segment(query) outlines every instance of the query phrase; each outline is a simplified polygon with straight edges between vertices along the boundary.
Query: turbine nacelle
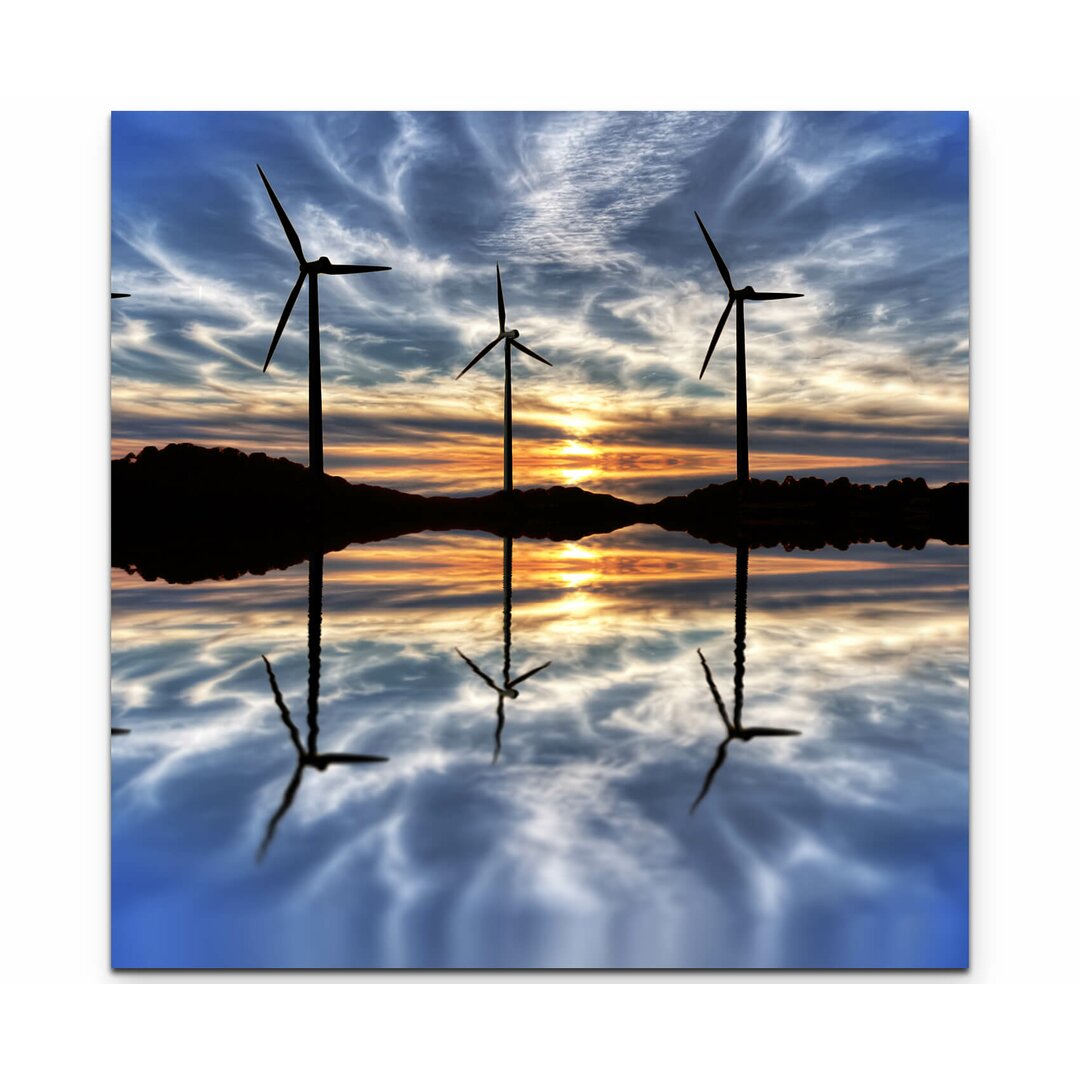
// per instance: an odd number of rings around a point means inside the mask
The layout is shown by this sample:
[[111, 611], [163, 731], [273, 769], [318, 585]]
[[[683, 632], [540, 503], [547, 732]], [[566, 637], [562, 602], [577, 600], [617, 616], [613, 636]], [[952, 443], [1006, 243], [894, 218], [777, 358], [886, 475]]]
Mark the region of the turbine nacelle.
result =
[[741, 290], [738, 290], [730, 294], [734, 299], [740, 299], [746, 301], [763, 301], [801, 297], [805, 294], [785, 293], [775, 293], [771, 292], [757, 293], [753, 286], [748, 286]]
[[308, 275], [328, 274], [333, 275], [348, 275], [384, 271], [392, 268], [384, 266], [345, 264], [335, 264], [327, 256], [322, 256], [316, 261], [300, 261], [299, 268], [301, 277]]

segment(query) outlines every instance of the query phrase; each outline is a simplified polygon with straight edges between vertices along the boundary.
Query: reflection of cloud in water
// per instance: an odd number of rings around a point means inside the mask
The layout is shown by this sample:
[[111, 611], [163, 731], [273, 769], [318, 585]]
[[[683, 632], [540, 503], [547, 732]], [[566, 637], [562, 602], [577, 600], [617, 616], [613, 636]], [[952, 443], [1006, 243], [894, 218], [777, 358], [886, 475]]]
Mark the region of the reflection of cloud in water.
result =
[[[706, 651], [718, 679], [731, 679], [733, 553], [642, 528], [603, 537], [598, 558], [527, 540], [514, 544], [514, 662], [522, 671], [555, 656], [559, 674], [513, 702], [513, 735], [496, 770], [490, 769], [491, 694], [452, 652], [465, 639], [490, 660], [501, 651], [500, 540], [446, 535], [370, 545], [327, 557], [320, 720], [329, 746], [353, 753], [376, 747], [392, 760], [376, 770], [332, 771], [306, 780], [265, 864], [256, 873], [251, 857], [293, 762], [265, 683], [259, 653], [272, 649], [283, 694], [299, 701], [305, 688], [305, 568], [203, 587], [138, 586], [118, 592], [114, 624], [115, 721], [134, 733], [114, 743], [114, 956], [117, 963], [365, 965], [957, 965], [966, 959], [966, 565], [953, 549], [900, 554], [875, 546], [848, 553], [751, 553], [745, 723], [801, 729], [801, 739], [758, 740], [723, 767], [708, 799], [692, 818], [686, 813], [722, 734], [694, 649]], [[629, 567], [642, 554], [674, 565], [661, 582], [635, 582]], [[584, 587], [552, 576], [544, 567], [572, 565], [600, 572]], [[471, 584], [445, 592], [437, 567], [444, 554]], [[587, 614], [574, 614], [577, 595], [589, 598]]]

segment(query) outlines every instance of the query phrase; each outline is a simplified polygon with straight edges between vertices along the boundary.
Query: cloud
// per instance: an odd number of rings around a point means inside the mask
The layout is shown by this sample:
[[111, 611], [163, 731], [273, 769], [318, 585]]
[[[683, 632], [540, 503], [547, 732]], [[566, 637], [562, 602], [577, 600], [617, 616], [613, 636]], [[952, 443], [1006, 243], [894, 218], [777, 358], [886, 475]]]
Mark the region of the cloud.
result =
[[516, 198], [502, 228], [484, 242], [488, 249], [503, 248], [533, 262], [565, 263], [576, 269], [602, 270], [641, 260], [639, 254], [627, 248], [619, 249], [615, 243], [642, 221], [650, 209], [676, 192], [688, 173], [687, 159], [722, 131], [729, 118], [715, 114], [667, 113], [648, 114], [576, 113], [559, 115], [519, 135], [517, 143], [518, 168], [512, 173], [509, 188]]
[[[311, 253], [391, 265], [391, 273], [324, 281], [320, 294], [328, 460], [341, 470], [361, 460], [363, 445], [396, 440], [428, 477], [462, 454], [462, 433], [498, 434], [500, 389], [496, 365], [484, 364], [456, 385], [452, 377], [497, 330], [493, 262], [501, 260], [510, 324], [557, 367], [549, 372], [524, 361], [514, 369], [520, 461], [549, 457], [566, 438], [591, 434], [598, 481], [641, 492], [650, 484], [619, 476], [626, 445], [671, 446], [673, 462], [653, 486], [664, 494], [694, 486], [705, 474], [683, 450], [715, 445], [719, 479], [726, 479], [731, 448], [734, 328], [727, 330], [703, 382], [696, 376], [724, 301], [724, 290], [690, 213], [699, 208], [739, 282], [806, 293], [800, 301], [754, 305], [747, 318], [752, 450], [770, 470], [800, 471], [805, 461], [861, 457], [881, 476], [921, 472], [941, 480], [966, 476], [967, 282], [966, 130], [947, 114], [565, 113], [543, 114], [117, 114], [114, 142], [114, 281], [135, 295], [114, 307], [113, 343], [115, 450], [186, 438], [302, 457], [306, 408], [306, 305], [300, 301], [268, 375], [260, 367], [295, 273], [294, 261], [252, 163], [260, 159]], [[379, 482], [383, 453], [347, 476]], [[840, 449], [857, 439], [858, 454]]]

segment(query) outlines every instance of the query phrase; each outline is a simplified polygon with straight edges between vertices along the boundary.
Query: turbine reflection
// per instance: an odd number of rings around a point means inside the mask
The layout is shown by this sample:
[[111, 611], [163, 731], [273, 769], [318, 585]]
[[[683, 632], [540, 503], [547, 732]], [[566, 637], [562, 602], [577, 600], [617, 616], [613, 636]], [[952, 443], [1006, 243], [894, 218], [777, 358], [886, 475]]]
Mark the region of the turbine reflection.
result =
[[519, 697], [518, 685], [550, 666], [551, 660], [514, 679], [510, 679], [511, 659], [512, 577], [512, 560], [513, 538], [503, 537], [503, 661], [501, 686], [459, 649], [455, 650], [468, 667], [497, 694], [496, 723], [492, 764], [498, 761], [501, 751], [502, 734], [505, 723], [505, 700]]
[[311, 767], [323, 773], [330, 765], [383, 763], [390, 759], [380, 756], [339, 753], [319, 753], [318, 701], [320, 676], [323, 568], [323, 553], [314, 551], [309, 560], [308, 613], [308, 662], [307, 739], [305, 744], [285, 702], [269, 659], [263, 655], [272, 694], [297, 755], [297, 764], [283, 794], [280, 805], [269, 821], [256, 859], [261, 862], [273, 839], [278, 826], [292, 805], [302, 781], [304, 770]]
[[718, 771], [725, 761], [728, 746], [734, 739], [745, 743], [759, 737], [799, 736], [801, 732], [790, 729], [763, 727], [743, 728], [742, 720], [746, 650], [746, 624], [748, 577], [748, 544], [739, 544], [736, 555], [736, 590], [734, 656], [734, 701], [733, 714], [730, 718], [705, 657], [701, 650], [697, 650], [709, 688], [726, 731], [725, 737], [718, 746], [715, 759], [707, 773], [700, 792], [691, 807], [690, 812], [694, 812], [709, 792]]

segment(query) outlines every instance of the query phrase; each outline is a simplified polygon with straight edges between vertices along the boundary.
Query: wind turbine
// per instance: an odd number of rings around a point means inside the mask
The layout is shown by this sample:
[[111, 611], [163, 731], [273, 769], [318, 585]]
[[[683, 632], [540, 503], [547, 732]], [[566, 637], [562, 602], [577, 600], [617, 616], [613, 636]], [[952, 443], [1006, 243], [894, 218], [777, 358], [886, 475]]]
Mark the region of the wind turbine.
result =
[[505, 702], [507, 698], [516, 699], [520, 692], [517, 688], [520, 684], [549, 666], [551, 660], [514, 679], [510, 679], [511, 657], [511, 634], [512, 554], [513, 538], [503, 537], [503, 590], [504, 594], [503, 617], [503, 664], [501, 685], [490, 677], [459, 649], [454, 649], [472, 671], [488, 685], [498, 696], [496, 711], [495, 747], [491, 764], [497, 763], [501, 750], [501, 737], [505, 722]]
[[318, 277], [322, 274], [338, 276], [391, 270], [391, 267], [332, 263], [325, 255], [312, 262], [305, 257], [298, 235], [259, 164], [257, 168], [291, 247], [299, 262], [299, 275], [286, 302], [267, 354], [263, 370], [266, 371], [306, 278], [309, 280], [309, 470], [314, 483], [319, 485], [323, 472], [323, 457], [320, 350], [318, 294]]
[[318, 748], [318, 705], [320, 670], [323, 568], [323, 553], [313, 551], [309, 559], [308, 618], [308, 656], [307, 741], [303, 741], [282, 695], [269, 659], [263, 656], [272, 694], [297, 755], [297, 764], [283, 794], [280, 805], [269, 821], [256, 858], [261, 862], [273, 839], [278, 825], [290, 808], [299, 789], [305, 769], [312, 768], [322, 773], [331, 765], [384, 763], [387, 757], [342, 753], [321, 753]]
[[131, 294], [113, 292], [111, 295], [111, 299], [124, 298], [128, 298]]
[[805, 294], [768, 292], [759, 293], [750, 285], [736, 291], [729, 272], [699, 215], [695, 212], [695, 217], [725, 284], [728, 294], [728, 301], [713, 334], [699, 377], [703, 377], [733, 305], [736, 307], [736, 365], [737, 387], [737, 479], [741, 485], [749, 481], [746, 367], [744, 319], [744, 303], [785, 299], [801, 297]]
[[499, 267], [497, 263], [497, 284], [500, 331], [498, 336], [481, 350], [455, 378], [459, 379], [501, 341], [505, 341], [504, 372], [504, 493], [509, 494], [513, 491], [512, 468], [512, 411], [511, 388], [511, 349], [515, 348], [536, 360], [548, 366], [553, 366], [549, 361], [525, 346], [519, 339], [519, 331], [515, 329], [506, 330], [506, 314]]
[[799, 736], [801, 732], [789, 729], [762, 727], [743, 728], [742, 724], [743, 692], [745, 669], [747, 590], [748, 580], [748, 545], [740, 544], [736, 554], [736, 581], [734, 697], [734, 712], [730, 719], [708, 664], [701, 650], [697, 650], [708, 685], [726, 731], [726, 735], [717, 748], [716, 757], [706, 776], [700, 792], [691, 807], [691, 814], [707, 795], [718, 771], [725, 761], [728, 745], [733, 741], [748, 742], [757, 737]]

